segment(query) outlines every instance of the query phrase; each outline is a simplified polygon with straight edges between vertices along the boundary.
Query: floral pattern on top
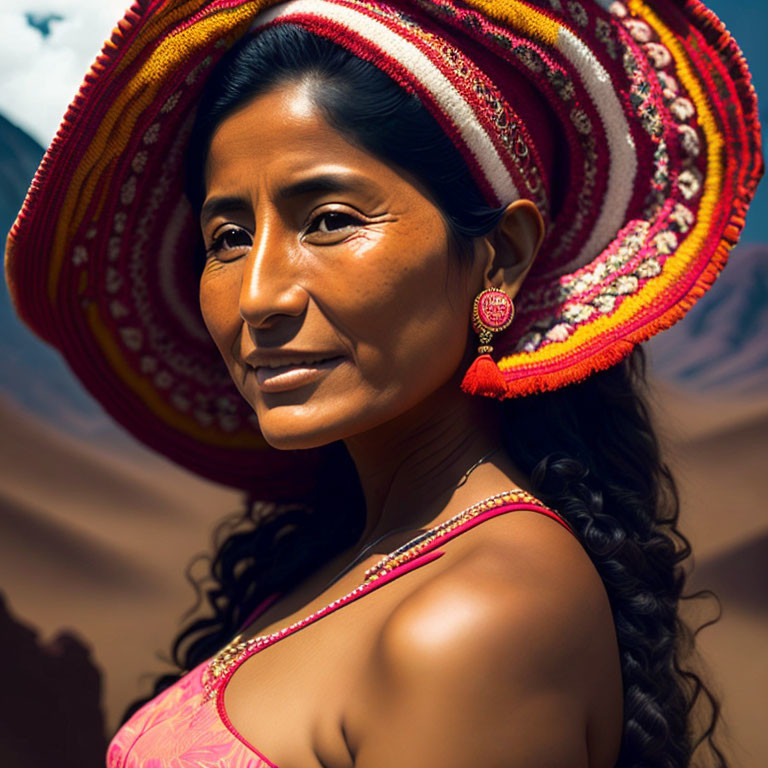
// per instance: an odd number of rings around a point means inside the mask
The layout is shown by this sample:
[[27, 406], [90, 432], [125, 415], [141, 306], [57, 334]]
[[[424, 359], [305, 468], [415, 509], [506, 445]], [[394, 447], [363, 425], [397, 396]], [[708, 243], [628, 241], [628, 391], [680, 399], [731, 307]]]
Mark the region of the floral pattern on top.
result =
[[116, 734], [108, 748], [106, 768], [277, 768], [273, 764], [234, 736], [220, 719], [215, 700], [205, 700], [202, 694], [202, 674], [207, 662], [203, 662], [136, 712]]

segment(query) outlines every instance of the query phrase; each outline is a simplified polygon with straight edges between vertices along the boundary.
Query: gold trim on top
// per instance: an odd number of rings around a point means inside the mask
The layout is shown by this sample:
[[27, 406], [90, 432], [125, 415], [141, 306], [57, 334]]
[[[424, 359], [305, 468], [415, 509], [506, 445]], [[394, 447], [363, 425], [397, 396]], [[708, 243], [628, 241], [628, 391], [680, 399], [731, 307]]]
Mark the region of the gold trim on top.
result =
[[467, 508], [440, 524], [429, 529], [382, 558], [373, 566], [366, 571], [364, 581], [348, 593], [319, 609], [308, 616], [278, 631], [241, 641], [242, 633], [237, 635], [210, 660], [203, 673], [203, 694], [205, 701], [213, 697], [219, 681], [253, 648], [264, 646], [289, 633], [296, 628], [309, 623], [320, 614], [360, 593], [370, 585], [401, 565], [416, 557], [433, 542], [445, 536], [451, 531], [482, 513], [516, 501], [533, 504], [549, 510], [540, 500], [522, 489], [514, 489], [491, 496]]

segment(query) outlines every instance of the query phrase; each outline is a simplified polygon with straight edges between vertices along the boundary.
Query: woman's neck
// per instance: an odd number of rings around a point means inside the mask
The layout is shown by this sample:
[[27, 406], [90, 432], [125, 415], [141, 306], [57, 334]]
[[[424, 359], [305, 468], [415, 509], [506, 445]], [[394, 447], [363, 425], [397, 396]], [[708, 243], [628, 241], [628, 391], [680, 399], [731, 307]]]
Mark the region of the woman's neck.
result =
[[[445, 386], [414, 408], [390, 422], [346, 440], [346, 445], [356, 466], [366, 501], [366, 524], [360, 543], [370, 542], [388, 532], [410, 525], [415, 529], [431, 527], [485, 496], [509, 489], [524, 480], [501, 448], [500, 403], [467, 396], [454, 384]], [[492, 457], [474, 470], [461, 489], [456, 487], [470, 468], [492, 451]]]

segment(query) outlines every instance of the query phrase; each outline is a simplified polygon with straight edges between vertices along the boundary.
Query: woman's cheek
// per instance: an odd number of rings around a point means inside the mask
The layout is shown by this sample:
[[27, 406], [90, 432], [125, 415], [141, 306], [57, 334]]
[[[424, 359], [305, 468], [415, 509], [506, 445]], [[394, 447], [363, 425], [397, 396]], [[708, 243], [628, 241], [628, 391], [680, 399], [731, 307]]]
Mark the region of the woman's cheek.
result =
[[354, 343], [363, 379], [383, 391], [414, 388], [413, 371], [419, 371], [420, 384], [428, 388], [439, 386], [454, 373], [465, 353], [468, 319], [460, 309], [463, 297], [460, 292], [450, 290], [444, 270], [430, 271], [411, 263], [397, 269], [391, 265], [367, 283], [362, 283], [347, 297], [346, 310], [338, 314]]
[[204, 270], [200, 282], [199, 297], [201, 312], [206, 328], [227, 362], [231, 352], [231, 343], [237, 335], [242, 324], [239, 309], [239, 272], [234, 263], [227, 264], [209, 261]]

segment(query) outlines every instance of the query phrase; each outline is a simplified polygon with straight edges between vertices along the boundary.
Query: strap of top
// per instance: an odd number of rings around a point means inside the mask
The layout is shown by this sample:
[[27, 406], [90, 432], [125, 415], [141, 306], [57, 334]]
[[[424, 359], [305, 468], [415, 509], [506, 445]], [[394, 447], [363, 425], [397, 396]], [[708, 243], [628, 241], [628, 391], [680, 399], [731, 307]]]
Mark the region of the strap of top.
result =
[[[446, 529], [436, 531], [434, 535], [421, 540], [415, 547], [404, 552], [385, 564], [349, 593], [289, 626], [271, 634], [252, 638], [246, 641], [230, 643], [211, 659], [203, 674], [203, 684], [204, 698], [209, 699], [218, 692], [218, 710], [226, 723], [226, 714], [223, 709], [223, 692], [229, 679], [238, 667], [253, 654], [333, 612], [396, 579], [410, 571], [424, 566], [446, 554], [443, 550], [434, 551], [447, 541], [492, 517], [509, 512], [526, 510], [542, 514], [554, 520], [575, 536], [574, 532], [564, 519], [526, 493], [529, 500], [523, 501], [517, 500], [500, 504], [477, 514], [465, 521], [460, 520]], [[243, 626], [244, 628], [283, 593], [276, 592], [264, 600], [251, 615]], [[387, 555], [380, 563], [386, 561]]]
[[[554, 520], [575, 536], [573, 529], [561, 516], [526, 493], [526, 501], [516, 501], [498, 506], [477, 514], [467, 521], [426, 538], [410, 550], [405, 546], [405, 552], [390, 563], [386, 562], [396, 553], [389, 553], [366, 572], [377, 574], [365, 579], [363, 585], [376, 580], [388, 572], [410, 561], [421, 557], [443, 543], [494, 516], [512, 511], [527, 510], [542, 514]], [[279, 591], [273, 593], [260, 602], [244, 621], [238, 631], [242, 631], [271, 606], [282, 595]], [[382, 564], [388, 565], [386, 570], [382, 572]], [[402, 547], [394, 552], [401, 551]]]
[[257, 618], [270, 607], [281, 594], [279, 591], [273, 593], [260, 602], [252, 612], [247, 617], [242, 623], [238, 631], [238, 633], [247, 627]]
[[465, 510], [449, 520], [412, 540], [413, 546], [408, 543], [391, 554], [385, 556], [375, 565], [366, 571], [366, 583], [404, 563], [424, 554], [440, 544], [496, 515], [511, 511], [526, 510], [537, 512], [557, 521], [573, 535], [576, 536], [569, 524], [556, 513], [526, 491], [515, 490], [500, 494]]

